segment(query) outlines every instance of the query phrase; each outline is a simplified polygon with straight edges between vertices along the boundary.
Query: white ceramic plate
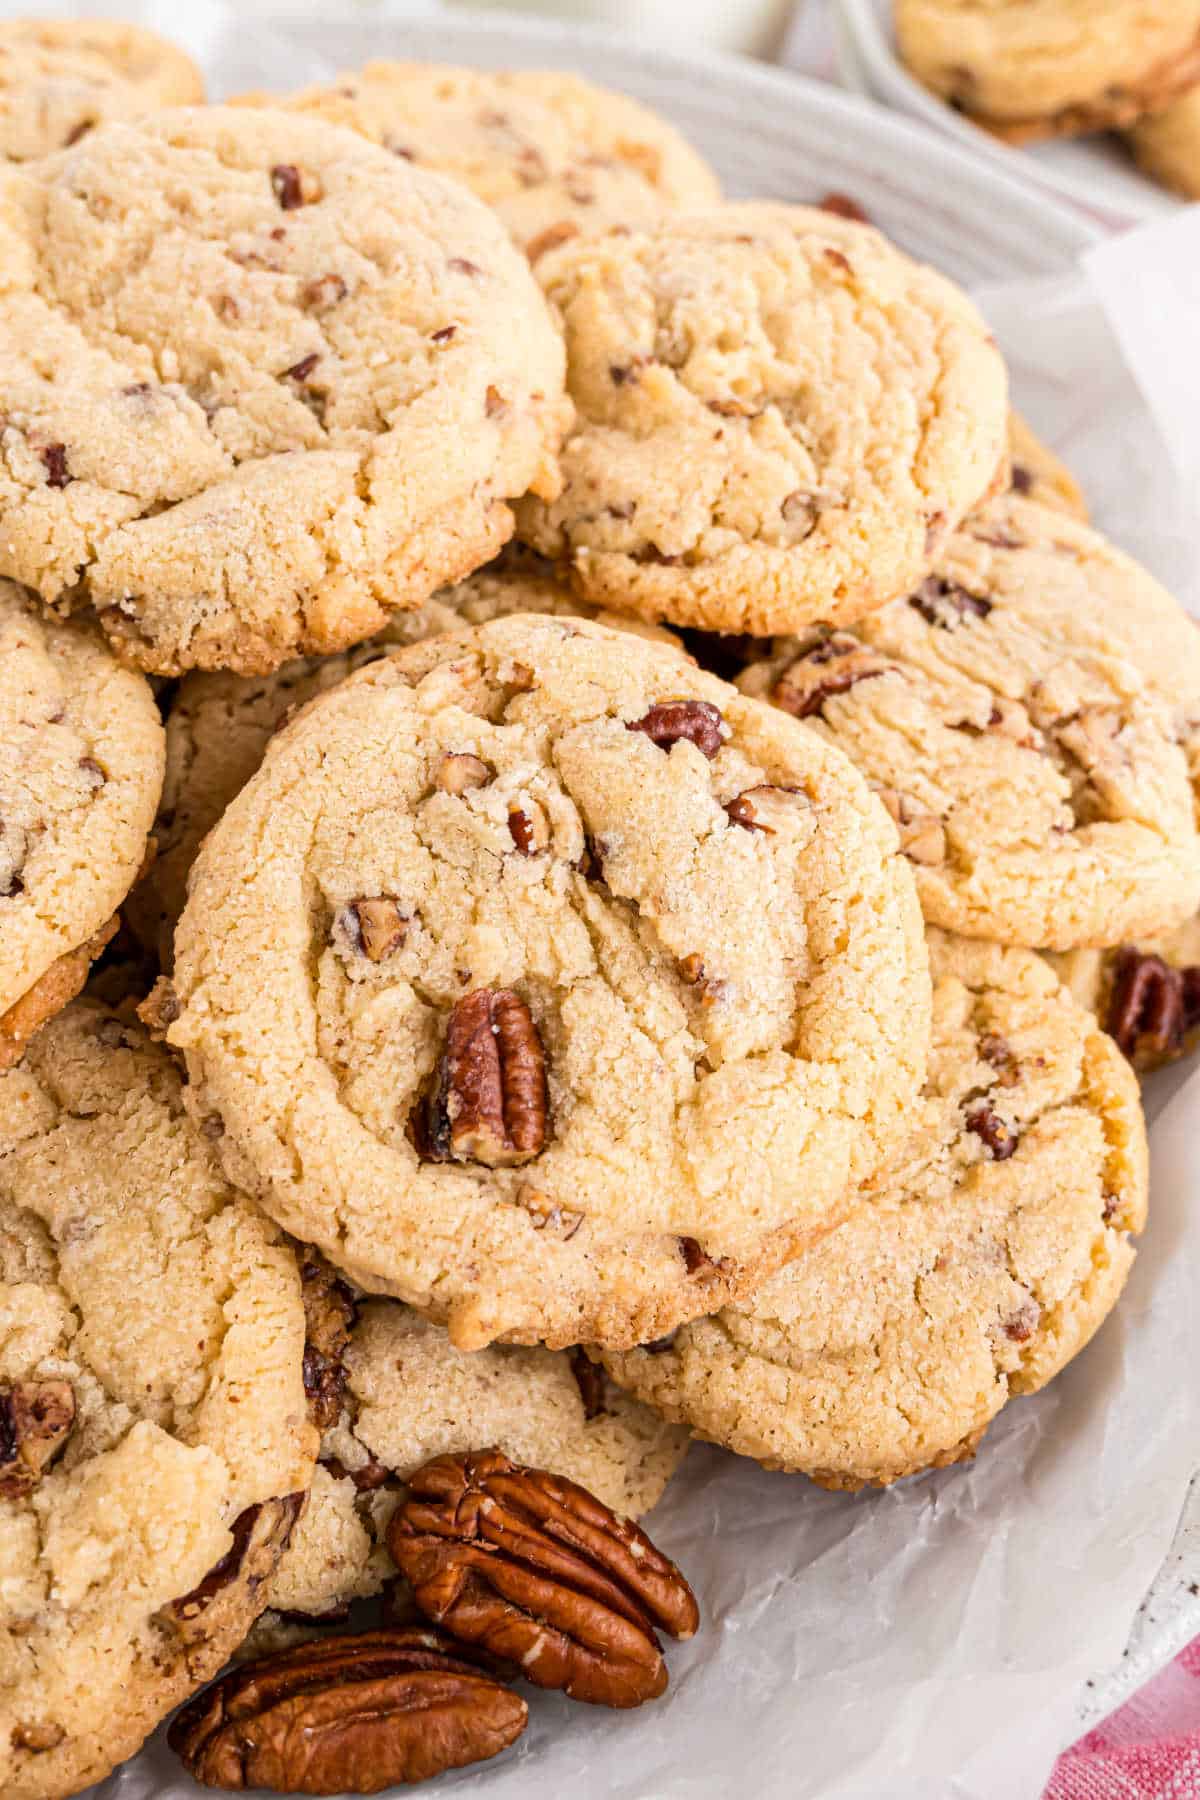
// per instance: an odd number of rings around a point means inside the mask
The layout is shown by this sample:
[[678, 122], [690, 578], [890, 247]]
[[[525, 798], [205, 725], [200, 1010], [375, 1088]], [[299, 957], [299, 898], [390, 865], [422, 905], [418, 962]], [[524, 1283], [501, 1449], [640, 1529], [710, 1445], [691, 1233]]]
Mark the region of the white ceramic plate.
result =
[[999, 141], [927, 91], [903, 67], [895, 53], [891, 0], [834, 0], [838, 12], [840, 69], [845, 84], [935, 128], [1000, 172], [1041, 184], [1042, 191], [1065, 195], [1116, 223], [1140, 222], [1176, 209], [1181, 202], [1140, 173], [1117, 139], [1103, 136], [1017, 147]]
[[[872, 219], [913, 254], [941, 268], [966, 285], [1064, 272], [1096, 234], [1072, 211], [883, 111], [831, 87], [741, 59], [713, 54], [684, 56], [645, 45], [627, 47], [603, 33], [539, 20], [512, 18], [403, 19], [375, 12], [338, 20], [340, 53], [347, 67], [382, 54], [479, 66], [569, 68], [631, 94], [666, 115], [705, 152], [732, 196], [811, 201], [832, 190], [868, 196]], [[293, 15], [285, 19], [289, 49], [328, 42], [328, 20]], [[266, 14], [265, 23], [284, 25], [284, 14]]]

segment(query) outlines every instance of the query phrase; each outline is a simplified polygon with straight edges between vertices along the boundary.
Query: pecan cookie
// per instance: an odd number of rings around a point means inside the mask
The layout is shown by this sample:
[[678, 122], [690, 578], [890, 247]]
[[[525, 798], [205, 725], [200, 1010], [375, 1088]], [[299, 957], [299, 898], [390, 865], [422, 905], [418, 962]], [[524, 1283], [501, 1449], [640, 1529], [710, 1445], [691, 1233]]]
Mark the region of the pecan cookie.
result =
[[647, 617], [728, 632], [793, 630], [812, 619], [853, 620], [916, 585], [948, 534], [998, 480], [1006, 463], [1006, 377], [999, 353], [969, 301], [944, 278], [908, 259], [872, 228], [818, 209], [749, 202], [665, 219], [652, 229], [574, 241], [540, 259], [536, 271], [561, 320], [567, 344], [568, 383], [579, 417], [563, 451], [564, 491], [556, 501], [529, 496], [518, 509], [518, 533], [540, 551], [569, 562], [574, 583], [588, 599]]
[[0, 1070], [12, 1064], [41, 1022], [65, 1005], [82, 987], [91, 961], [115, 929], [114, 913], [132, 886], [142, 865], [163, 779], [163, 730], [153, 696], [143, 678], [119, 667], [97, 631], [82, 621], [60, 622], [48, 618], [33, 596], [0, 578]]
[[253, 1621], [308, 1486], [316, 1446], [302, 1384], [304, 1318], [296, 1259], [269, 1224], [223, 1182], [209, 1138], [184, 1115], [176, 1064], [138, 1029], [99, 1005], [80, 1000], [43, 1029], [20, 1066], [0, 1077], [0, 1615], [0, 1788], [8, 1800], [48, 1800], [93, 1782], [134, 1751], [162, 1716], [219, 1668]]
[[9, 278], [0, 301], [0, 408], [4, 421], [0, 498], [0, 572], [24, 579], [54, 605], [90, 602], [125, 661], [167, 675], [193, 666], [265, 672], [300, 651], [330, 652], [357, 641], [488, 559], [512, 532], [509, 497], [558, 491], [554, 455], [563, 425], [562, 346], [528, 268], [487, 208], [462, 190], [322, 121], [245, 108], [164, 110], [138, 123], [98, 127], [71, 150], [5, 172], [4, 245]]
[[895, 0], [896, 33], [901, 56], [919, 81], [985, 128], [1013, 142], [1091, 132], [1131, 125], [1144, 113], [1158, 111], [1200, 78], [1200, 0], [940, 0]]
[[1177, 930], [1164, 937], [1104, 950], [1079, 950], [1047, 958], [1078, 1001], [1094, 1013], [1136, 1068], [1147, 1070], [1175, 1060], [1191, 1051], [1200, 1039], [1200, 915], [1193, 915]]
[[196, 1113], [223, 1120], [218, 1146], [230, 1177], [367, 1289], [394, 1294], [448, 1322], [453, 1342], [635, 1343], [744, 1290], [826, 1228], [899, 1133], [924, 1069], [929, 981], [915, 892], [886, 815], [846, 759], [789, 720], [697, 670], [673, 649], [585, 621], [520, 615], [414, 646], [362, 669], [277, 734], [261, 767], [210, 834], [194, 867], [175, 943], [178, 1016], [168, 1039], [187, 1054]]
[[250, 1651], [289, 1642], [306, 1624], [343, 1616], [351, 1601], [376, 1593], [397, 1574], [385, 1547], [385, 1529], [409, 1475], [433, 1457], [495, 1447], [513, 1459], [573, 1480], [622, 1516], [637, 1518], [654, 1507], [686, 1451], [687, 1434], [617, 1389], [583, 1354], [504, 1345], [469, 1354], [453, 1347], [445, 1331], [396, 1301], [362, 1298], [338, 1282], [332, 1293], [311, 1262], [306, 1270], [314, 1305], [334, 1314], [336, 1336], [330, 1348], [309, 1355], [310, 1387], [317, 1395], [325, 1431], [310, 1501], [268, 1590], [268, 1608], [250, 1636]]
[[1009, 411], [1009, 446], [1011, 466], [1011, 486], [1016, 492], [1045, 507], [1070, 514], [1086, 524], [1090, 518], [1087, 502], [1077, 481], [1060, 458], [1041, 441], [1024, 418], [1014, 410]]
[[155, 107], [200, 103], [204, 97], [203, 76], [181, 49], [151, 31], [123, 22], [92, 19], [53, 20], [11, 19], [0, 22], [0, 160], [23, 162], [72, 146], [99, 123], [133, 119]]
[[267, 95], [249, 97], [254, 104], [275, 104], [355, 129], [396, 156], [459, 180], [497, 211], [514, 240], [531, 258], [579, 233], [652, 223], [665, 212], [709, 206], [721, 198], [716, 176], [688, 142], [663, 119], [626, 96], [593, 86], [575, 75], [559, 71], [491, 71], [376, 60], [326, 86], [310, 87], [281, 102]]
[[438, 594], [416, 612], [397, 614], [377, 636], [355, 650], [325, 658], [296, 658], [270, 675], [254, 679], [223, 672], [194, 671], [182, 680], [171, 702], [166, 729], [166, 776], [155, 831], [157, 854], [126, 906], [124, 914], [145, 947], [159, 958], [163, 970], [172, 966], [174, 927], [185, 903], [187, 876], [204, 837], [259, 765], [273, 732], [295, 710], [384, 652], [452, 629], [521, 611], [599, 618], [604, 623], [677, 643], [667, 631], [589, 607], [572, 595], [541, 559], [512, 545], [497, 562]]
[[820, 629], [784, 642], [738, 677], [744, 691], [769, 699], [848, 752], [877, 788], [896, 821], [930, 922], [974, 936], [1055, 949], [1107, 944], [1170, 930], [1194, 912], [1200, 892], [1200, 849], [1189, 763], [1198, 753], [1200, 631], [1151, 577], [1086, 526], [1012, 493], [971, 518], [944, 550], [932, 574], [909, 596], [847, 630]]
[[1163, 111], [1142, 118], [1128, 135], [1128, 141], [1135, 157], [1146, 173], [1188, 199], [1200, 199], [1200, 89], [1199, 85], [1192, 88]]
[[1120, 1295], [1147, 1212], [1147, 1148], [1136, 1080], [1119, 1052], [1034, 953], [930, 933], [935, 1017], [929, 1075], [904, 1152], [860, 1198], [846, 1223], [762, 1288], [752, 1303], [685, 1326], [668, 1342], [604, 1357], [613, 1376], [637, 1396], [706, 1437], [773, 1467], [801, 1471], [832, 1489], [879, 1484], [968, 1457], [1008, 1397], [1041, 1389], [1089, 1341]]

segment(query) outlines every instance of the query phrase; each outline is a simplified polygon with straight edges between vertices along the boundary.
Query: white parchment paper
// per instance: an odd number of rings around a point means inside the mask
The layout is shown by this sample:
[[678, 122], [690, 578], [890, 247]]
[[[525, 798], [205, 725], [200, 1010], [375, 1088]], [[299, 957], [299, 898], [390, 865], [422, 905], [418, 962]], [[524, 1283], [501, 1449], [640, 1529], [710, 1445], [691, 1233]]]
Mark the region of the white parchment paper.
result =
[[[686, 1569], [701, 1599], [705, 1626], [694, 1643], [670, 1649], [671, 1686], [664, 1700], [633, 1715], [613, 1715], [532, 1692], [530, 1731], [499, 1763], [443, 1780], [437, 1791], [506, 1800], [562, 1800], [563, 1795], [672, 1800], [737, 1793], [776, 1800], [1036, 1800], [1058, 1749], [1073, 1737], [1080, 1684], [1120, 1656], [1136, 1608], [1168, 1549], [1188, 1482], [1200, 1461], [1200, 1321], [1195, 1272], [1200, 1266], [1200, 1076], [1162, 1084], [1153, 1132], [1152, 1220], [1122, 1304], [1093, 1344], [1044, 1395], [1014, 1403], [992, 1429], [973, 1465], [855, 1497], [837, 1496], [697, 1446], [651, 1521], [652, 1534]], [[1081, 477], [1100, 523], [1200, 613], [1197, 423], [1200, 418], [1200, 208], [1102, 249], [1076, 279], [992, 290], [980, 297], [1011, 362], [1017, 402]], [[327, 59], [289, 49], [285, 29], [262, 30], [205, 5], [158, 0], [141, 14], [186, 40], [208, 65], [216, 95], [249, 85], [285, 88], [338, 68], [337, 24], [329, 24]], [[196, 1799], [159, 1736], [139, 1758], [91, 1792], [96, 1800]]]

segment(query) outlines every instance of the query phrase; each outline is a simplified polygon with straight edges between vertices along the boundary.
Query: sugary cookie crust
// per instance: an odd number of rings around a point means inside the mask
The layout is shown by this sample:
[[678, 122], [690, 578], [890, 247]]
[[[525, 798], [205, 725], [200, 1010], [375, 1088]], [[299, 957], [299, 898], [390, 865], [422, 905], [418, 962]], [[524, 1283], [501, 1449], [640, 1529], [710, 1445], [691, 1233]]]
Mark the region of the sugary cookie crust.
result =
[[1012, 493], [971, 518], [945, 548], [931, 577], [909, 597], [836, 634], [821, 630], [781, 643], [738, 678], [744, 691], [772, 699], [850, 754], [882, 795], [897, 821], [929, 922], [970, 935], [1057, 949], [1108, 944], [1168, 930], [1194, 913], [1200, 892], [1200, 851], [1192, 780], [1199, 751], [1200, 632], [1151, 576], [1082, 524]]
[[95, 629], [85, 622], [48, 618], [34, 596], [0, 579], [0, 1044], [23, 1042], [40, 1019], [72, 997], [62, 975], [89, 955], [83, 949], [105, 929], [142, 867], [163, 778], [164, 746], [162, 723], [145, 679], [120, 667]]
[[395, 1301], [360, 1299], [344, 1358], [346, 1385], [341, 1414], [325, 1433], [310, 1502], [268, 1591], [268, 1610], [253, 1634], [256, 1644], [275, 1637], [295, 1617], [328, 1618], [397, 1577], [382, 1534], [408, 1476], [434, 1456], [495, 1447], [515, 1461], [575, 1480], [620, 1515], [638, 1518], [656, 1504], [687, 1449], [688, 1435], [616, 1388], [585, 1358], [580, 1382], [570, 1353], [506, 1345], [468, 1353], [453, 1348], [445, 1331]]
[[134, 118], [156, 107], [203, 102], [204, 80], [190, 58], [174, 44], [143, 28], [115, 21], [14, 19], [0, 22], [0, 160], [23, 162], [70, 146], [100, 123]]
[[296, 659], [261, 679], [197, 670], [183, 679], [171, 703], [166, 726], [166, 775], [156, 828], [157, 856], [130, 898], [124, 913], [146, 948], [157, 955], [164, 971], [172, 967], [174, 927], [186, 901], [188, 873], [205, 836], [259, 765], [272, 734], [291, 712], [383, 653], [443, 632], [520, 611], [600, 618], [603, 623], [677, 643], [667, 631], [613, 614], [601, 614], [573, 595], [538, 558], [511, 545], [498, 562], [438, 594], [416, 612], [397, 614], [375, 638], [349, 652], [325, 658]]
[[555, 501], [530, 496], [518, 507], [518, 534], [545, 554], [568, 561], [579, 592], [600, 605], [712, 630], [765, 633], [796, 629], [812, 619], [852, 620], [915, 586], [952, 528], [1006, 473], [1006, 380], [999, 353], [969, 301], [944, 278], [906, 258], [873, 229], [816, 208], [748, 203], [663, 219], [653, 230], [574, 241], [541, 259], [536, 270], [563, 326], [577, 423], [562, 452], [563, 492]]
[[[229, 1175], [364, 1287], [394, 1294], [447, 1321], [455, 1343], [643, 1341], [747, 1286], [834, 1222], [849, 1184], [866, 1176], [898, 1135], [923, 1071], [928, 990], [916, 896], [887, 818], [846, 760], [773, 710], [749, 703], [666, 648], [589, 623], [520, 616], [421, 644], [362, 670], [291, 722], [203, 846], [175, 941], [179, 1017], [168, 1036], [188, 1057], [191, 1103], [225, 1123], [219, 1147]], [[485, 989], [509, 1010], [505, 1093], [536, 1126], [539, 1054], [546, 1066], [548, 1122], [499, 1158], [436, 1134], [473, 1116], [443, 1057], [462, 1002]], [[708, 746], [649, 736], [677, 701]]]
[[557, 492], [554, 453], [564, 424], [563, 349], [527, 267], [487, 209], [461, 189], [322, 121], [246, 108], [164, 110], [136, 124], [102, 127], [56, 157], [8, 171], [2, 242], [8, 276], [0, 302], [0, 449], [0, 566], [61, 607], [89, 601], [125, 660], [166, 675], [194, 666], [264, 673], [296, 653], [340, 650], [489, 559], [512, 532], [506, 500], [527, 490]]
[[462, 182], [497, 211], [515, 242], [532, 257], [578, 233], [651, 223], [666, 211], [707, 207], [721, 199], [718, 180], [696, 151], [664, 120], [626, 96], [593, 86], [575, 75], [554, 71], [491, 71], [376, 60], [326, 86], [310, 87], [280, 102], [267, 95], [249, 97], [255, 104], [276, 104], [352, 128], [398, 156]]
[[667, 1416], [770, 1467], [797, 1470], [834, 1489], [882, 1483], [968, 1457], [1008, 1397], [1041, 1389], [1086, 1344], [1117, 1300], [1134, 1256], [1130, 1240], [1145, 1224], [1148, 1178], [1145, 1134], [1135, 1079], [1123, 1058], [1034, 953], [930, 933], [935, 1026], [928, 1081], [914, 1112], [911, 1141], [838, 1229], [766, 1285], [750, 1304], [683, 1327], [668, 1344], [604, 1356], [613, 1377]]
[[[68, 1389], [66, 1437], [34, 1484], [0, 1489], [0, 1786], [8, 1800], [47, 1800], [95, 1781], [131, 1753], [166, 1712], [222, 1664], [262, 1606], [261, 1584], [275, 1565], [300, 1502], [274, 1503], [307, 1487], [316, 1447], [301, 1380], [304, 1321], [296, 1259], [271, 1226], [224, 1184], [209, 1140], [186, 1119], [175, 1062], [136, 1027], [93, 1002], [79, 1001], [41, 1030], [20, 1066], [0, 1077], [0, 1395], [8, 1401], [34, 1383]], [[212, 1573], [205, 1590], [183, 1609], [173, 1606]]]
[[896, 30], [901, 55], [918, 80], [995, 133], [1015, 142], [1056, 135], [1073, 135], [1128, 126], [1143, 114], [1160, 109], [1200, 78], [1200, 0], [940, 0], [896, 0]]

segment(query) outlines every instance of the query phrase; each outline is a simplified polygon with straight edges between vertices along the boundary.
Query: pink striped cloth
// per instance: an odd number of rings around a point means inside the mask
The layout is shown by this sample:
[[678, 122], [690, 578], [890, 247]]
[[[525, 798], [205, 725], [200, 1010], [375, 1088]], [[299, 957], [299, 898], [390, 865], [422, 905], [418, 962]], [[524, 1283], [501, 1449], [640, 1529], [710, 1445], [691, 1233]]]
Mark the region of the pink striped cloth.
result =
[[1200, 1800], [1200, 1642], [1198, 1638], [1172, 1663], [1122, 1707], [1060, 1757], [1042, 1800]]

